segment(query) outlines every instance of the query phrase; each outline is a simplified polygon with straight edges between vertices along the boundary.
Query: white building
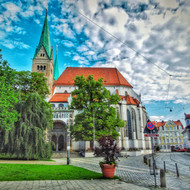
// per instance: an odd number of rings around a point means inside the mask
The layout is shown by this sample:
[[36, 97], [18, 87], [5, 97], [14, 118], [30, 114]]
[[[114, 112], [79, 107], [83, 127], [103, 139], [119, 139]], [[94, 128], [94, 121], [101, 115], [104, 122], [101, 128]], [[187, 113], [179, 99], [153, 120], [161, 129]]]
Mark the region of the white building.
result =
[[184, 148], [190, 148], [190, 114], [185, 114], [185, 118], [186, 126], [183, 132], [181, 133], [183, 134]]
[[[96, 81], [99, 78], [103, 78], [104, 86], [109, 90], [111, 94], [117, 94], [120, 96], [121, 100], [116, 107], [118, 113], [123, 121], [125, 121], [125, 127], [120, 129], [120, 136], [118, 140], [120, 146], [126, 151], [130, 148], [136, 148], [143, 153], [149, 152], [150, 146], [150, 142], [149, 138], [145, 138], [143, 132], [145, 126], [147, 122], [147, 113], [141, 102], [140, 97], [133, 89], [133, 88], [128, 82], [116, 68], [98, 68], [86, 67], [88, 68], [80, 67], [67, 67], [61, 75], [55, 82], [53, 88], [53, 94], [49, 102], [53, 104], [54, 116], [54, 128], [49, 134], [49, 139], [55, 142], [56, 146], [56, 151], [65, 150], [66, 146], [67, 131], [66, 129], [68, 118], [72, 118], [74, 120], [75, 115], [79, 112], [75, 111], [73, 112], [67, 108], [72, 100], [71, 93], [75, 88], [73, 79], [77, 76], [81, 76], [83, 74], [85, 78], [89, 75], [93, 75]], [[73, 140], [71, 144], [72, 150], [76, 151], [84, 148], [84, 142], [77, 142]], [[85, 149], [91, 148], [90, 142], [85, 142]]]
[[155, 141], [155, 146], [160, 146], [161, 151], [165, 152], [169, 152], [174, 148], [176, 147], [183, 148], [183, 137], [182, 133], [183, 129], [184, 129], [182, 124], [180, 120], [176, 121], [168, 120], [170, 121], [154, 122], [153, 122], [156, 127], [157, 127], [159, 136], [154, 139]]

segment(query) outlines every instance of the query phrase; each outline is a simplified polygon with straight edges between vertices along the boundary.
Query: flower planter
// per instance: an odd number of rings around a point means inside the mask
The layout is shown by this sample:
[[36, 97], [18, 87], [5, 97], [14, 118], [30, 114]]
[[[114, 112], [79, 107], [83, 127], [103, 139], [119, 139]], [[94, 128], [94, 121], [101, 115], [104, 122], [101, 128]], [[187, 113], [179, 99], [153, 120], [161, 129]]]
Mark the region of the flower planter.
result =
[[101, 167], [103, 176], [107, 178], [113, 178], [114, 177], [115, 167], [117, 165], [113, 164], [111, 165], [107, 164], [103, 164]]

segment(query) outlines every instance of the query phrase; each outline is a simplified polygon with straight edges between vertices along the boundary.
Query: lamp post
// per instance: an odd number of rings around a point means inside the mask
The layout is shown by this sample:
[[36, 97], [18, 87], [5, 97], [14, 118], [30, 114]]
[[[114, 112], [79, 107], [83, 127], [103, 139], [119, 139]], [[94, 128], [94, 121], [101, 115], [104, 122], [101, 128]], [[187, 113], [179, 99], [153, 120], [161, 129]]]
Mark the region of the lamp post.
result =
[[93, 113], [93, 148], [95, 151], [95, 113]]
[[71, 164], [70, 163], [70, 117], [68, 120], [68, 125], [67, 138], [67, 165]]

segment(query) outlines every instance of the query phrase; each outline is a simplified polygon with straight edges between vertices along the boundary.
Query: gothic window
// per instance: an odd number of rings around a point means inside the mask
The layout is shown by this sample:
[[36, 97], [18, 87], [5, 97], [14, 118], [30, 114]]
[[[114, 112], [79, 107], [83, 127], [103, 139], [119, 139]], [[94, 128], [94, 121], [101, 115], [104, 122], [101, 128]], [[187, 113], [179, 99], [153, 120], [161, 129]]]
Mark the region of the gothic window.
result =
[[134, 132], [136, 132], [136, 139], [138, 139], [137, 130], [137, 125], [136, 118], [136, 114], [134, 109], [132, 109], [132, 114], [133, 128]]
[[41, 65], [40, 69], [43, 70], [43, 66]]
[[37, 70], [41, 69], [40, 68], [38, 64], [37, 66]]
[[131, 119], [131, 115], [129, 110], [127, 110], [127, 114], [128, 128], [128, 133], [129, 139], [132, 139], [132, 130]]
[[46, 70], [46, 66], [44, 66], [44, 70]]

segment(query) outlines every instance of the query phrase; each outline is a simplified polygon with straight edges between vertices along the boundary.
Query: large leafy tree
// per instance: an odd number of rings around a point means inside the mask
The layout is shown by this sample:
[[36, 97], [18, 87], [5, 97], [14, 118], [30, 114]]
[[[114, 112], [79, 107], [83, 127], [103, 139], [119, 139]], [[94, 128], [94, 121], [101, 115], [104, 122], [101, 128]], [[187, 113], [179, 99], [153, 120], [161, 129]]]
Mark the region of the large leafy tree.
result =
[[45, 141], [45, 131], [53, 126], [52, 121], [52, 114], [51, 105], [43, 99], [49, 94], [48, 88], [46, 84], [46, 78], [40, 73], [34, 73], [27, 71], [16, 71], [10, 68], [7, 62], [2, 59], [2, 55], [0, 55], [0, 151], [10, 155], [16, 155], [17, 158], [28, 159], [32, 159], [49, 158], [52, 152], [51, 149], [51, 145]]
[[75, 118], [75, 124], [71, 127], [71, 131], [76, 140], [86, 140], [90, 141], [93, 140], [93, 131], [95, 125], [95, 140], [103, 136], [110, 135], [114, 137], [112, 138], [117, 138], [118, 135], [117, 128], [124, 126], [123, 122], [116, 113], [116, 109], [114, 107], [120, 99], [118, 95], [110, 95], [110, 93], [103, 85], [103, 79], [101, 78], [96, 81], [92, 75], [90, 75], [86, 78], [82, 75], [83, 76], [78, 76], [74, 79], [76, 88], [72, 93], [72, 99], [71, 108], [76, 109], [80, 112]]
[[[0, 131], [6, 129], [10, 129], [14, 124], [14, 122], [16, 122], [18, 118], [18, 113], [15, 109], [15, 107], [18, 101], [18, 96], [17, 92], [13, 87], [15, 76], [15, 71], [9, 67], [7, 61], [3, 60], [1, 53], [0, 55]], [[0, 51], [1, 52], [1, 48]]]
[[49, 93], [49, 91], [46, 83], [47, 79], [45, 78], [43, 73], [39, 73], [27, 71], [18, 71], [20, 72], [15, 72], [16, 77], [15, 78], [14, 88], [21, 93], [20, 94], [21, 98], [23, 99], [27, 99], [28, 96], [32, 93], [37, 93], [43, 98], [45, 98]]
[[14, 155], [18, 158], [23, 159], [35, 159], [50, 158], [52, 153], [51, 148], [51, 144], [46, 142], [45, 135], [45, 129], [51, 129], [53, 125], [52, 114], [52, 110], [50, 104], [45, 101], [42, 97], [35, 93], [31, 93], [25, 101], [21, 101], [17, 104], [16, 108], [20, 115], [20, 116], [14, 127], [11, 130], [0, 133], [0, 138], [2, 139], [2, 143], [0, 145], [1, 151], [5, 153], [9, 153], [10, 155]]

